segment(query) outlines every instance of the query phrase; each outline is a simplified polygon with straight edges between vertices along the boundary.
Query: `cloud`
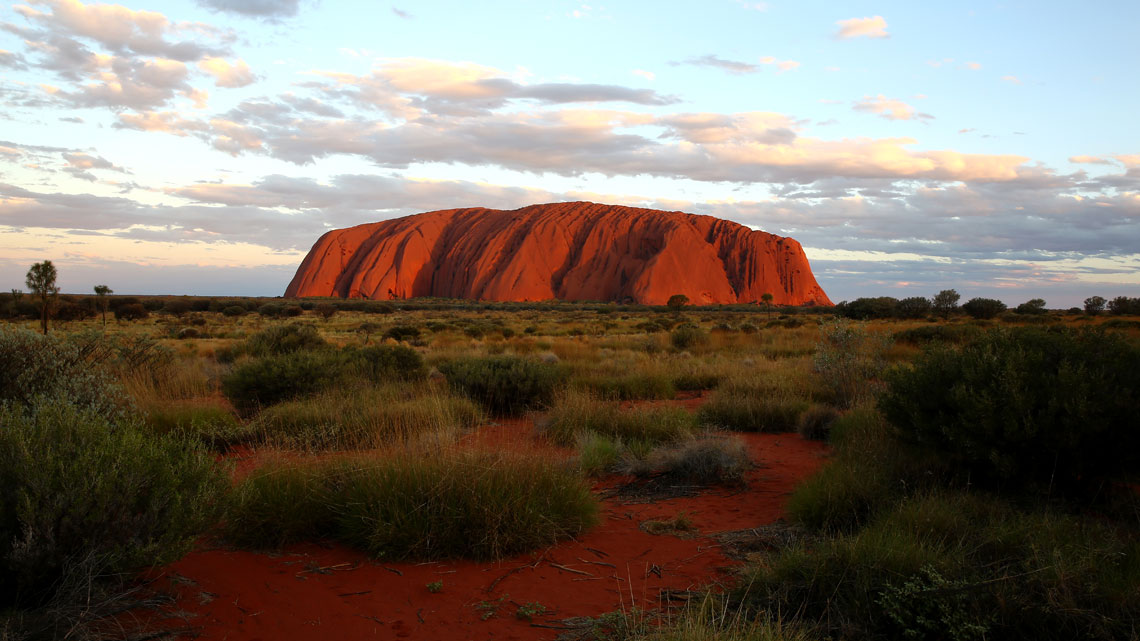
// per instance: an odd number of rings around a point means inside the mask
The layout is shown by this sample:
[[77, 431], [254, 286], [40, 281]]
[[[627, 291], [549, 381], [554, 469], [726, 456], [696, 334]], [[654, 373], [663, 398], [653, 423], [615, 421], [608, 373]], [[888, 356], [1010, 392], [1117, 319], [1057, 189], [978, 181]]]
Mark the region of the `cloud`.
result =
[[30, 21], [45, 26], [54, 36], [71, 35], [90, 39], [117, 53], [129, 52], [187, 62], [223, 51], [224, 47], [206, 45], [196, 41], [179, 39], [185, 33], [208, 37], [225, 44], [232, 40], [233, 35], [203, 24], [173, 23], [161, 13], [150, 11], [135, 11], [120, 5], [100, 4], [85, 5], [78, 0], [28, 0], [32, 5], [49, 7], [52, 11], [46, 12], [24, 5], [16, 5], [15, 10]]
[[655, 74], [649, 71], [638, 69], [636, 69], [631, 72], [634, 74], [642, 77], [651, 82], [655, 80]]
[[839, 28], [834, 36], [840, 39], [847, 39], [860, 37], [873, 38], [889, 38], [886, 20], [880, 16], [855, 18], [836, 21]]
[[253, 83], [255, 78], [247, 63], [240, 59], [233, 63], [218, 57], [207, 57], [198, 62], [199, 69], [215, 77], [215, 84], [220, 87], [233, 88], [243, 87]]
[[414, 16], [408, 12], [393, 6], [391, 10], [393, 14], [403, 19], [412, 19]]
[[978, 70], [982, 68], [982, 64], [975, 62], [968, 62], [964, 64], [968, 69], [973, 70]]
[[672, 62], [671, 65], [687, 65], [717, 68], [733, 74], [742, 74], [755, 73], [759, 71], [760, 67], [754, 64], [738, 61], [723, 59], [715, 55], [710, 54], [702, 56], [690, 58], [680, 62]]
[[1110, 160], [1099, 156], [1083, 155], [1076, 155], [1068, 158], [1068, 161], [1072, 163], [1083, 164], [1102, 164], [1106, 165], [1111, 164]]
[[114, 164], [100, 156], [94, 156], [81, 152], [63, 152], [62, 157], [68, 165], [63, 171], [77, 178], [91, 182], [95, 182], [99, 179], [88, 170], [96, 169], [113, 171], [126, 174], [131, 173], [124, 168]]
[[26, 70], [28, 67], [26, 61], [22, 55], [5, 50], [0, 49], [0, 67], [5, 67], [16, 70]]
[[882, 93], [874, 97], [866, 96], [861, 100], [853, 103], [853, 110], [876, 114], [890, 120], [908, 120], [917, 119], [924, 120], [934, 118], [929, 114], [915, 111], [913, 107], [899, 100], [887, 98]]
[[197, 0], [199, 5], [214, 11], [232, 13], [248, 17], [267, 19], [271, 20], [295, 16], [298, 12], [300, 0]]
[[768, 65], [775, 65], [779, 70], [781, 72], [794, 70], [800, 66], [799, 62], [792, 60], [778, 60], [771, 56], [761, 57], [760, 60], [761, 64]]
[[1001, 80], [1014, 84], [1019, 85], [1023, 83], [1017, 76], [1011, 75], [1006, 75], [1001, 77]]

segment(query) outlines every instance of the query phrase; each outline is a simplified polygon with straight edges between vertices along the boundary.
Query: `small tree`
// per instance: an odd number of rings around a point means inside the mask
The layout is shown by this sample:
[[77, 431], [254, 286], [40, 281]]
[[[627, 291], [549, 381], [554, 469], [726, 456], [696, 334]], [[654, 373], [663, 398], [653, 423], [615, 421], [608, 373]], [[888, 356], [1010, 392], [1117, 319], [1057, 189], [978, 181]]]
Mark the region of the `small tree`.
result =
[[1093, 296], [1084, 300], [1084, 309], [1087, 314], [1092, 315], [1098, 314], [1104, 310], [1107, 302], [1106, 299], [1100, 296]]
[[39, 298], [41, 309], [41, 321], [43, 334], [48, 335], [48, 324], [51, 308], [60, 290], [56, 285], [57, 270], [50, 260], [46, 260], [41, 263], [34, 263], [26, 274], [26, 285], [34, 296]]
[[941, 290], [932, 300], [932, 306], [935, 312], [942, 316], [945, 320], [952, 312], [957, 309], [958, 303], [960, 296], [954, 289]]
[[336, 314], [338, 310], [336, 306], [330, 303], [321, 303], [315, 307], [315, 311], [326, 321]]
[[1043, 299], [1038, 298], [1036, 299], [1032, 299], [1017, 306], [1014, 310], [1019, 314], [1030, 314], [1034, 315], [1039, 314], [1044, 314], [1046, 311], [1045, 307], [1047, 302]]
[[766, 307], [768, 317], [770, 320], [771, 314], [771, 304], [774, 297], [772, 293], [766, 292], [761, 295], [761, 299]]
[[972, 299], [963, 305], [962, 308], [967, 314], [976, 319], [990, 319], [1007, 310], [1006, 304], [998, 300], [978, 297]]
[[98, 306], [101, 312], [104, 330], [105, 332], [106, 324], [106, 314], [108, 309], [109, 299], [106, 297], [114, 292], [106, 285], [96, 285], [94, 288], [94, 292], [97, 297]]
[[688, 304], [689, 300], [687, 296], [683, 294], [675, 294], [669, 298], [666, 304], [669, 309], [676, 311], [680, 311], [684, 306]]

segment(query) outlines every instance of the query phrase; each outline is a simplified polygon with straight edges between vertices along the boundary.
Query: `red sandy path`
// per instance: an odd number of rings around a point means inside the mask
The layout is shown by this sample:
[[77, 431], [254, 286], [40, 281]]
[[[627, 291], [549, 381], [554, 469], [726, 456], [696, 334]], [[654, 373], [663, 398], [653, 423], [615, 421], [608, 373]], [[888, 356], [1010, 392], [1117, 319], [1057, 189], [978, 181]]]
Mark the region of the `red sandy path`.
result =
[[[599, 614], [635, 605], [645, 609], [657, 608], [660, 590], [687, 590], [724, 580], [733, 562], [725, 557], [714, 540], [703, 535], [689, 539], [649, 535], [637, 527], [645, 520], [672, 517], [684, 510], [703, 534], [748, 528], [777, 521], [792, 487], [820, 466], [827, 447], [792, 435], [741, 434], [754, 460], [762, 465], [749, 474], [745, 492], [716, 490], [692, 497], [629, 505], [613, 498], [603, 501], [602, 522], [577, 540], [564, 542], [539, 552], [490, 563], [451, 561], [426, 564], [376, 562], [357, 551], [337, 545], [297, 545], [278, 555], [223, 549], [197, 551], [164, 569], [178, 598], [177, 608], [193, 615], [185, 623], [200, 630], [202, 639], [287, 641], [305, 639], [554, 639], [559, 630], [535, 627], [514, 617], [518, 605], [537, 602], [554, 611], [534, 618], [536, 622]], [[528, 422], [514, 421], [482, 428], [476, 442], [498, 446], [536, 448]], [[496, 616], [481, 621], [480, 603], [493, 601], [509, 594]], [[443, 590], [432, 594], [425, 586], [440, 580]], [[556, 564], [585, 574], [562, 570]], [[700, 400], [681, 401], [687, 406]]]

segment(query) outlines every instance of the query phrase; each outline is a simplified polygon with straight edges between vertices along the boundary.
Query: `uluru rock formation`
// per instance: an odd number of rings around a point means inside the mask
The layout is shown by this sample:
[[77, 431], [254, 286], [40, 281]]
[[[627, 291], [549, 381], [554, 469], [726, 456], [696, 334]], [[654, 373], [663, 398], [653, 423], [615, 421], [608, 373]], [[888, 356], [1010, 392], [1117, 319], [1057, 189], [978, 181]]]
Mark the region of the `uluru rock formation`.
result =
[[629, 301], [646, 304], [664, 304], [674, 294], [685, 294], [692, 304], [758, 303], [764, 293], [772, 293], [774, 305], [832, 304], [817, 282], [798, 242], [709, 216], [582, 202], [534, 205], [510, 211], [479, 208], [442, 210], [327, 232], [314, 244], [285, 292], [285, 297], [330, 296], [382, 300], [422, 297], [462, 298], [495, 301]]

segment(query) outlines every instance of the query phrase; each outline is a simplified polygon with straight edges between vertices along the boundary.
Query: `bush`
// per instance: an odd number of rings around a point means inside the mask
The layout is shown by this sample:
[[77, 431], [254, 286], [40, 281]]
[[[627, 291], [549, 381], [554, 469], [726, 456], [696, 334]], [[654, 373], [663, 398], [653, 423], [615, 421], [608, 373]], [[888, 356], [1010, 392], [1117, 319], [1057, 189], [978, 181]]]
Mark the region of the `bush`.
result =
[[123, 320], [128, 321], [145, 319], [149, 317], [149, 313], [143, 305], [138, 303], [119, 305], [114, 310], [114, 317], [118, 320]]
[[172, 561], [188, 550], [199, 533], [214, 521], [228, 480], [203, 448], [187, 441], [146, 435], [135, 423], [115, 423], [91, 408], [80, 408], [63, 398], [42, 397], [29, 407], [0, 407], [0, 573], [6, 578], [0, 584], [0, 606], [16, 603], [36, 605], [51, 598], [56, 587], [68, 581], [98, 577]]
[[590, 374], [576, 376], [572, 381], [574, 388], [589, 391], [603, 398], [613, 400], [652, 400], [671, 399], [675, 397], [677, 389], [669, 377], [661, 374], [632, 372], [624, 375]]
[[[112, 421], [123, 419], [132, 405], [126, 394], [102, 368], [89, 364], [85, 358], [87, 351], [54, 336], [44, 336], [24, 329], [0, 326], [0, 400], [0, 404], [32, 405], [39, 396], [64, 399], [82, 409], [92, 411]], [[99, 345], [106, 345], [106, 341], [100, 341]]]
[[745, 473], [753, 466], [745, 447], [738, 438], [715, 437], [705, 437], [656, 448], [642, 459], [628, 459], [620, 469], [622, 473], [643, 477], [653, 477], [658, 483], [695, 485], [736, 484], [742, 483]]
[[799, 415], [796, 430], [803, 438], [811, 440], [827, 440], [833, 423], [839, 418], [839, 414], [835, 409], [825, 405], [813, 404]]
[[915, 327], [897, 332], [893, 335], [893, 339], [898, 342], [920, 345], [936, 342], [941, 342], [959, 344], [971, 341], [981, 334], [981, 330], [973, 325], [947, 325], [938, 324]]
[[372, 346], [347, 351], [348, 358], [356, 371], [370, 381], [378, 383], [393, 380], [415, 380], [424, 378], [427, 372], [422, 356], [412, 348], [401, 345], [394, 346]]
[[281, 355], [299, 351], [317, 350], [328, 347], [328, 343], [320, 336], [315, 326], [303, 323], [286, 324], [274, 325], [251, 336], [244, 344], [241, 351], [254, 356]]
[[1140, 349], [1118, 335], [1101, 332], [1022, 328], [993, 330], [959, 351], [939, 346], [925, 351], [912, 368], [897, 369], [888, 376], [889, 390], [881, 399], [881, 408], [903, 438], [939, 454], [976, 481], [1018, 487], [1033, 486], [1043, 490], [1096, 489], [1103, 480], [1117, 477], [1140, 466], [1140, 432], [1134, 426], [1140, 411]]
[[962, 310], [975, 319], [991, 319], [1006, 311], [1007, 307], [1004, 303], [996, 299], [980, 298], [973, 298], [961, 306]]
[[298, 351], [286, 354], [269, 356], [241, 364], [222, 380], [222, 391], [235, 407], [245, 412], [304, 395], [311, 394], [343, 380], [345, 365], [342, 355], [334, 352]]
[[161, 403], [147, 409], [145, 423], [151, 433], [163, 435], [175, 435], [197, 441], [215, 450], [222, 451], [231, 445], [247, 440], [249, 436], [249, 429], [241, 423], [231, 411], [215, 405]]
[[230, 305], [221, 309], [221, 313], [225, 316], [230, 317], [240, 317], [247, 313], [247, 311], [245, 307], [237, 305]]
[[[227, 518], [229, 536], [242, 544], [263, 547], [299, 540], [332, 536], [379, 558], [406, 559], [472, 558], [495, 559], [536, 549], [581, 532], [597, 522], [598, 502], [583, 479], [562, 465], [532, 456], [509, 456], [478, 452], [456, 452], [440, 456], [422, 457], [403, 456], [331, 461], [301, 466], [283, 463], [257, 472], [239, 486], [235, 506]], [[277, 526], [280, 513], [285, 526]]]
[[417, 339], [421, 336], [421, 332], [419, 328], [407, 325], [397, 325], [387, 329], [384, 333], [384, 338], [390, 338], [396, 341], [409, 341]]
[[620, 443], [637, 441], [652, 444], [657, 444], [677, 441], [690, 436], [696, 431], [697, 423], [693, 415], [681, 408], [659, 407], [650, 407], [623, 409], [616, 403], [597, 400], [586, 394], [570, 393], [563, 396], [550, 411], [542, 428], [543, 433], [560, 445], [573, 445], [584, 432], [613, 438]]
[[481, 403], [492, 413], [504, 415], [514, 415], [529, 409], [549, 404], [558, 388], [563, 385], [567, 377], [567, 372], [562, 366], [514, 356], [500, 355], [498, 356], [462, 358], [442, 364], [438, 367], [453, 388]]
[[689, 324], [684, 324], [673, 330], [670, 335], [670, 341], [674, 348], [678, 350], [684, 350], [708, 343], [708, 335], [695, 325]]
[[740, 392], [736, 390], [722, 390], [717, 391], [710, 400], [701, 406], [697, 415], [702, 424], [713, 427], [739, 431], [777, 433], [794, 431], [801, 413], [809, 407], [809, 401], [799, 398], [764, 397]]
[[813, 366], [821, 381], [831, 394], [837, 406], [845, 409], [872, 395], [875, 389], [875, 379], [885, 366], [885, 354], [891, 341], [887, 338], [870, 334], [864, 326], [839, 319], [821, 324], [821, 341], [816, 347]]

